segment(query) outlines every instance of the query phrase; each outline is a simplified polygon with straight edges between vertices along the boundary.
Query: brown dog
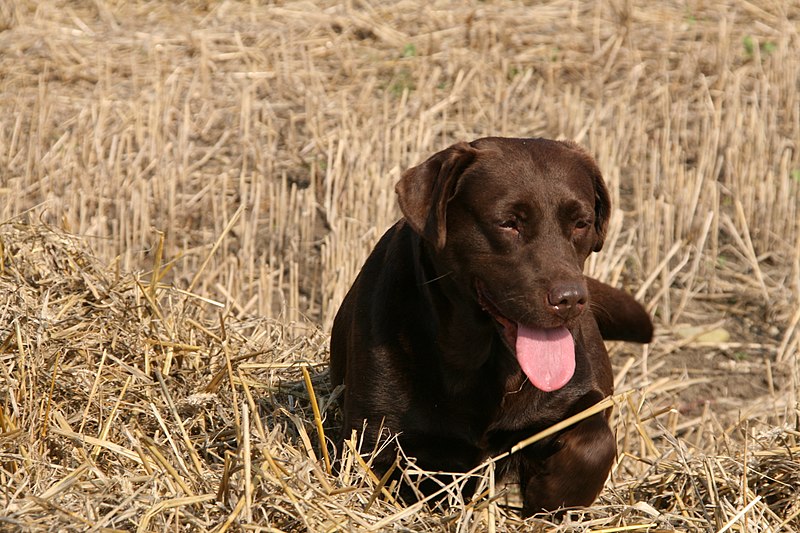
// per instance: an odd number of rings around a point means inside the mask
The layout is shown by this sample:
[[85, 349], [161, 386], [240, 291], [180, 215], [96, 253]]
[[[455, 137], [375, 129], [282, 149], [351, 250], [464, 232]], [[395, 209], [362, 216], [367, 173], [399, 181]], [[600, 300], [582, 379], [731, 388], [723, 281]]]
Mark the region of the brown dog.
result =
[[[603, 246], [611, 203], [600, 173], [592, 158], [575, 143], [538, 139], [486, 138], [454, 145], [404, 173], [396, 188], [404, 217], [382, 237], [348, 293], [334, 321], [331, 342], [331, 374], [334, 385], [345, 383], [343, 402], [343, 436], [365, 427], [365, 447], [372, 450], [382, 427], [397, 435], [403, 450], [427, 471], [466, 472], [487, 458], [509, 450], [514, 444], [592, 405], [613, 392], [612, 369], [602, 338], [650, 342], [653, 326], [645, 310], [628, 294], [582, 275], [585, 259]], [[601, 491], [616, 453], [615, 439], [607, 423], [608, 412], [590, 417], [552, 437], [512, 454], [500, 468], [507, 478], [520, 481], [525, 515], [566, 506], [590, 505]], [[386, 450], [378, 457], [374, 467], [383, 472], [395, 462], [395, 451]]]

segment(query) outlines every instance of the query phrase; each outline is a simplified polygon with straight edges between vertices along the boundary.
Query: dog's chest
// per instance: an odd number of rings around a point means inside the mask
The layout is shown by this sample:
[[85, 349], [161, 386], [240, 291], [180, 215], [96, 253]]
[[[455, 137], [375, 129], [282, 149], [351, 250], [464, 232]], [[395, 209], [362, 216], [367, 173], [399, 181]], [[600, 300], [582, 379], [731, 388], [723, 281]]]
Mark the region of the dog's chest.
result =
[[495, 408], [492, 416], [487, 425], [487, 434], [495, 432], [521, 432], [531, 434], [543, 430], [580, 411], [579, 406], [585, 403], [587, 398], [602, 398], [610, 392], [604, 390], [603, 384], [597, 382], [595, 365], [603, 364], [587, 356], [582, 341], [582, 336], [578, 333], [576, 341], [576, 371], [567, 386], [551, 392], [545, 392], [534, 387], [518, 366], [512, 364], [500, 372], [502, 383], [500, 392], [493, 404]]

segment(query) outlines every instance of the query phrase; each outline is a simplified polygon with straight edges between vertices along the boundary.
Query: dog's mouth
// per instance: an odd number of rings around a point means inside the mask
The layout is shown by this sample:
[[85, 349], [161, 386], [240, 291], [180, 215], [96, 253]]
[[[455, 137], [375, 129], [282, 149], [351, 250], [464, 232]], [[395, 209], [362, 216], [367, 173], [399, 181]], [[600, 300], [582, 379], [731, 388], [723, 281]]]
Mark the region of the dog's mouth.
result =
[[505, 342], [515, 355], [521, 368], [534, 386], [543, 391], [548, 392], [558, 390], [568, 383], [575, 371], [575, 350], [572, 335], [566, 327], [534, 328], [524, 325], [505, 316], [494, 302], [481, 282], [477, 280], [476, 285], [479, 305], [499, 324]]

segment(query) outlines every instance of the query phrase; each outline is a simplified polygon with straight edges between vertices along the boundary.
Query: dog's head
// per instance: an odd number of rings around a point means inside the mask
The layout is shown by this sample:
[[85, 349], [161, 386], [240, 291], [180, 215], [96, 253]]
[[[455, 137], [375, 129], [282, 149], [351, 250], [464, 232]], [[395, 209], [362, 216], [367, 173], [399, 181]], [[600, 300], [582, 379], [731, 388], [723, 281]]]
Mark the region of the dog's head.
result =
[[[456, 196], [465, 174], [482, 174], [469, 181], [477, 181], [474, 188], [483, 188], [481, 196], [489, 200], [499, 200], [503, 193], [519, 196], [535, 188], [531, 197], [508, 207], [507, 220], [495, 223], [504, 229], [510, 229], [511, 223], [525, 222], [527, 217], [525, 201], [539, 199], [541, 204], [557, 200], [549, 191], [560, 186], [576, 191], [573, 185], [592, 186], [593, 193], [591, 217], [573, 215], [571, 222], [584, 223], [591, 218], [593, 247], [591, 251], [600, 251], [604, 241], [610, 209], [610, 200], [601, 174], [595, 162], [581, 146], [571, 141], [558, 141], [539, 139], [484, 138], [468, 143], [457, 143], [435, 154], [424, 162], [404, 172], [396, 187], [400, 207], [407, 221], [415, 231], [441, 251], [447, 242], [447, 206]], [[567, 202], [571, 202], [573, 194], [568, 194]], [[500, 187], [491, 192], [487, 187]]]
[[[586, 257], [602, 248], [607, 228], [610, 209], [609, 195], [598, 167], [586, 151], [573, 142], [538, 139], [483, 138], [473, 142], [455, 144], [405, 172], [396, 186], [400, 206], [408, 224], [427, 242], [440, 275], [447, 275], [497, 322], [509, 348], [516, 353], [521, 366], [538, 388], [555, 390], [568, 381], [574, 370], [574, 352], [570, 363], [569, 349], [574, 350], [569, 330], [588, 305], [588, 292], [582, 273]], [[558, 351], [567, 352], [562, 356], [553, 353]]]

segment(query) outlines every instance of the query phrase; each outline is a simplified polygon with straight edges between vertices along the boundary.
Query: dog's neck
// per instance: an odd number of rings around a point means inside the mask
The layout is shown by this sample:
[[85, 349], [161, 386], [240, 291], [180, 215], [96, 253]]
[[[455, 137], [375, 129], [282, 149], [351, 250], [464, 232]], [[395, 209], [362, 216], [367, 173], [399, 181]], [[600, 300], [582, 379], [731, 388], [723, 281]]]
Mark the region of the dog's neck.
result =
[[[474, 295], [470, 294], [462, 281], [455, 278], [453, 272], [441, 267], [437, 262], [436, 251], [433, 246], [422, 238], [417, 237], [414, 249], [415, 256], [417, 287], [428, 304], [432, 323], [441, 364], [454, 379], [461, 381], [479, 377], [480, 371], [487, 363], [491, 364], [492, 353], [497, 349], [496, 331], [491, 319], [480, 307]], [[472, 325], [469, 329], [465, 329], [464, 324]]]

